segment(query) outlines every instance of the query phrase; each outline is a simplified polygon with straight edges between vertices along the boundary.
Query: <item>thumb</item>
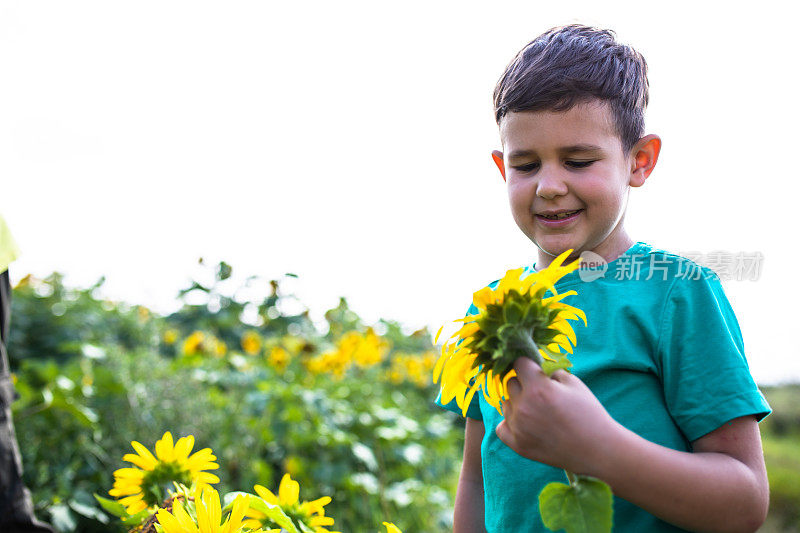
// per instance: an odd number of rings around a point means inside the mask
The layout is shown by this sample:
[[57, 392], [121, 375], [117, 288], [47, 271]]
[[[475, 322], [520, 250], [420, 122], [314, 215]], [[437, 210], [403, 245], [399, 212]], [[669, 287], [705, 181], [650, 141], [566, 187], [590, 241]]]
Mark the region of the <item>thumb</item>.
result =
[[551, 379], [556, 381], [565, 385], [576, 385], [579, 383], [583, 383], [578, 377], [573, 374], [562, 369], [558, 369], [551, 375]]
[[530, 384], [537, 381], [550, 379], [544, 374], [539, 365], [531, 359], [527, 357], [519, 357], [514, 362], [513, 367], [521, 384], [524, 388], [526, 384]]

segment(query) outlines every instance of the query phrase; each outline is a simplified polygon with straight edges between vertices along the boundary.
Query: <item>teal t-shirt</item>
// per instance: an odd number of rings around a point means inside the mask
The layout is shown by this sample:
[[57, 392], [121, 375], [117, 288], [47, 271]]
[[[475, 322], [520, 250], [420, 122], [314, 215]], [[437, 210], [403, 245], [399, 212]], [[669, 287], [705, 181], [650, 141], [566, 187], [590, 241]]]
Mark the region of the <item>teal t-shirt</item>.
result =
[[[571, 371], [589, 387], [616, 421], [648, 440], [676, 450], [691, 451], [691, 442], [738, 417], [754, 414], [759, 421], [772, 411], [750, 375], [738, 322], [714, 271], [639, 241], [609, 265], [603, 276], [592, 280], [585, 271], [572, 271], [554, 286], [559, 293], [574, 289], [578, 293], [562, 300], [586, 312], [588, 328], [581, 321], [573, 322], [577, 340]], [[485, 525], [488, 532], [547, 532], [538, 514], [538, 493], [550, 481], [566, 482], [564, 471], [520, 456], [499, 440], [494, 430], [503, 417], [479, 393], [474, 396], [466, 416], [484, 421], [485, 433], [481, 447], [485, 502]], [[614, 531], [682, 532], [623, 499], [614, 496]], [[461, 415], [455, 401], [443, 406], [439, 396], [435, 403]], [[466, 314], [478, 314], [472, 305]], [[529, 266], [524, 275], [535, 270]]]

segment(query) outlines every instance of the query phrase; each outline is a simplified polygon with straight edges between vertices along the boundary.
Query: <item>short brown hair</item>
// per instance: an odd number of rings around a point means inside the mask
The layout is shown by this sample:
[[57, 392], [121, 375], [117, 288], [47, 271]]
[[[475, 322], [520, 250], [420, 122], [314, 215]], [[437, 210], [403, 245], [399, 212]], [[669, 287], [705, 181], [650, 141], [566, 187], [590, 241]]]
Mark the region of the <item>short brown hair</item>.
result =
[[631, 47], [617, 42], [613, 31], [575, 24], [550, 29], [525, 46], [506, 68], [495, 88], [493, 98], [497, 125], [508, 112], [533, 111], [567, 111], [577, 104], [596, 99], [605, 101], [610, 105], [616, 130], [626, 154], [644, 134], [644, 112], [648, 102], [647, 64], [642, 55]]

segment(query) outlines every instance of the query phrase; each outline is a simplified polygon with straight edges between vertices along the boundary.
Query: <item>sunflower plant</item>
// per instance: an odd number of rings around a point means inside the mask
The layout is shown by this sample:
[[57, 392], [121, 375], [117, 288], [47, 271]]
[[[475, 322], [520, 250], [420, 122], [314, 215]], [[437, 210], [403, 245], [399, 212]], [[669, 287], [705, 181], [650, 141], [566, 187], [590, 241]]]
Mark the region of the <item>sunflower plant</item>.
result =
[[288, 532], [307, 533], [338, 533], [325, 528], [334, 524], [334, 518], [326, 516], [324, 506], [332, 501], [328, 495], [312, 501], [299, 501], [299, 483], [291, 478], [290, 474], [286, 473], [281, 480], [277, 495], [262, 485], [254, 485], [258, 497], [251, 500], [250, 506], [246, 511], [247, 520], [245, 524], [253, 528], [263, 527], [267, 528], [278, 527]]
[[[486, 401], [503, 415], [503, 402], [508, 398], [508, 380], [517, 375], [512, 366], [518, 357], [527, 357], [537, 363], [548, 377], [559, 369], [568, 370], [572, 365], [569, 359], [578, 340], [569, 321], [581, 319], [588, 326], [584, 311], [561, 301], [578, 292], [571, 290], [559, 294], [555, 287], [556, 282], [579, 267], [579, 259], [565, 266], [564, 262], [572, 252], [571, 248], [558, 256], [547, 268], [524, 276], [524, 268], [509, 270], [494, 288], [486, 287], [473, 294], [473, 305], [479, 312], [457, 320], [464, 323], [443, 345], [441, 354], [433, 370], [433, 380], [440, 383], [442, 404], [455, 400], [464, 417], [475, 394], [480, 390]], [[597, 479], [566, 472], [569, 484], [549, 483], [539, 495], [540, 513], [545, 526], [553, 530], [566, 529], [567, 533], [611, 531], [612, 522], [612, 494], [608, 485]], [[443, 328], [439, 329], [434, 342], [436, 343]], [[547, 290], [553, 295], [544, 297]]]
[[155, 516], [157, 521], [154, 525], [155, 530], [159, 533], [278, 533], [281, 530], [267, 531], [260, 529], [251, 529], [243, 524], [244, 513], [248, 507], [250, 496], [245, 494], [237, 496], [229, 507], [229, 512], [223, 512], [218, 492], [208, 485], [200, 489], [195, 489], [192, 493], [184, 486], [179, 486], [177, 491], [172, 501], [171, 509], [162, 508], [157, 511]]
[[200, 490], [209, 485], [220, 481], [216, 475], [205, 471], [218, 468], [216, 457], [210, 448], [204, 448], [190, 455], [194, 442], [194, 435], [189, 435], [174, 441], [171, 432], [167, 431], [155, 444], [155, 455], [137, 440], [130, 442], [136, 453], [123, 455], [123, 460], [132, 463], [133, 467], [120, 468], [114, 472], [114, 484], [109, 494], [118, 499], [114, 501], [95, 495], [95, 497], [106, 510], [122, 518], [127, 525], [136, 525], [142, 522], [167, 499], [173, 495], [172, 487], [177, 485], [191, 486]]

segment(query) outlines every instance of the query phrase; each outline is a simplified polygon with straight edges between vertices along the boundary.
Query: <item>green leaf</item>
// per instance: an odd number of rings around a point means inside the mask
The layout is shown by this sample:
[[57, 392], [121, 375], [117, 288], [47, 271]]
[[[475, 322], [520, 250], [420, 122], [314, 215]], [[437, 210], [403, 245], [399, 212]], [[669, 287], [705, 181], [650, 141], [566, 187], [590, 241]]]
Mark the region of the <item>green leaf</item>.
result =
[[[251, 495], [250, 503], [250, 507], [263, 513], [271, 520], [280, 527], [284, 529], [288, 533], [300, 533], [293, 522], [284, 512], [280, 506], [276, 505], [272, 505], [257, 496]], [[232, 507], [232, 501], [236, 494], [231, 499], [231, 504], [227, 504]]]
[[88, 518], [95, 519], [105, 524], [109, 522], [109, 518], [97, 508], [83, 503], [73, 499], [68, 501], [69, 507], [78, 514]]
[[565, 370], [573, 366], [572, 364], [566, 356], [562, 356], [552, 360], [545, 359], [543, 362], [541, 367], [543, 372], [548, 376], [552, 376], [555, 371], [561, 369]]
[[148, 509], [146, 509], [132, 515], [128, 515], [121, 518], [123, 524], [133, 527], [138, 525], [142, 523], [150, 517], [153, 513]]
[[523, 311], [522, 308], [515, 304], [511, 303], [504, 306], [504, 317], [507, 323], [511, 324], [515, 324], [519, 323], [523, 315]]
[[541, 518], [546, 527], [553, 531], [564, 529], [568, 533], [608, 533], [612, 530], [613, 519], [613, 500], [612, 493], [608, 485], [599, 480], [579, 475], [577, 481], [571, 485], [566, 485], [562, 483], [549, 483], [542, 491], [539, 496]]
[[76, 520], [68, 506], [66, 504], [60, 503], [50, 507], [49, 510], [51, 517], [50, 521], [55, 528], [59, 531], [74, 531], [77, 525]]
[[115, 516], [120, 517], [124, 517], [128, 516], [125, 506], [116, 501], [105, 498], [100, 496], [95, 493], [94, 496], [96, 500], [100, 503], [101, 507], [109, 513]]
[[505, 324], [497, 329], [497, 337], [501, 339], [504, 342], [506, 342], [513, 337], [516, 333], [515, 325], [511, 324]]

